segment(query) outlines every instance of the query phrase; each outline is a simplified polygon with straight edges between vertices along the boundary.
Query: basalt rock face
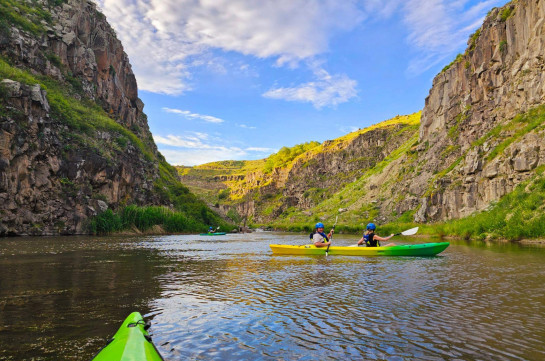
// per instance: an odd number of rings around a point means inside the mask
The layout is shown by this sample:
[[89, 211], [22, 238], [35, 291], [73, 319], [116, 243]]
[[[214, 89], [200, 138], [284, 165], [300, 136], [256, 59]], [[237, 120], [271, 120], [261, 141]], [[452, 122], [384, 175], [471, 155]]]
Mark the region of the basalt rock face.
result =
[[[442, 220], [462, 217], [483, 209], [509, 192], [517, 185], [532, 176], [535, 168], [545, 163], [544, 132], [537, 127], [526, 134], [515, 134], [527, 124], [513, 125], [512, 119], [517, 115], [545, 103], [545, 0], [518, 0], [490, 12], [480, 29], [470, 38], [467, 51], [448, 68], [436, 76], [422, 115], [420, 131], [419, 158], [427, 161], [422, 171], [430, 181], [427, 192], [420, 192], [420, 205], [415, 217], [417, 221]], [[514, 141], [498, 154], [493, 153], [497, 147], [509, 137]]]
[[[320, 202], [338, 191], [347, 184], [359, 178], [367, 171], [382, 161], [396, 149], [413, 135], [412, 131], [399, 132], [407, 127], [403, 125], [398, 125], [389, 127], [376, 129], [358, 136], [346, 144], [339, 144], [331, 146], [326, 142], [322, 145], [326, 150], [315, 155], [308, 159], [303, 158], [295, 162], [282, 185], [285, 204], [283, 208], [295, 207], [303, 209], [307, 209], [315, 206]], [[398, 132], [399, 136], [391, 136]], [[317, 195], [321, 190], [326, 191]]]
[[52, 111], [46, 90], [38, 84], [28, 84], [3, 77], [0, 85], [2, 110], [0, 114], [0, 235], [44, 235], [88, 233], [87, 220], [98, 212], [124, 204], [159, 204], [160, 200], [153, 190], [154, 181], [159, 177], [158, 159], [162, 159], [154, 144], [137, 90], [136, 80], [127, 57], [113, 30], [92, 1], [70, 0], [60, 6], [50, 6], [48, 1], [38, 2], [40, 7], [51, 13], [50, 22], [42, 21], [42, 32], [29, 32], [14, 24], [0, 34], [0, 54], [15, 68], [23, 70], [35, 76], [55, 80], [58, 84], [77, 89], [73, 97], [89, 103], [99, 104], [109, 117], [139, 138], [142, 143], [138, 146], [115, 130], [95, 129], [85, 134], [59, 119]]

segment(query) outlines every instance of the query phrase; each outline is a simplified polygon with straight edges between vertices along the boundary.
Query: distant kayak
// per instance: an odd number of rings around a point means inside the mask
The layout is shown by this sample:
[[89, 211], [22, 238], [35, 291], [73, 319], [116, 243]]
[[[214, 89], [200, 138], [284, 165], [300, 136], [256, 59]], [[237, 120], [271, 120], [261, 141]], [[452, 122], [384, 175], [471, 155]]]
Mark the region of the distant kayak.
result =
[[213, 236], [226, 235], [226, 232], [217, 232], [213, 233], [201, 233], [200, 236]]
[[[328, 252], [329, 255], [367, 256], [434, 256], [445, 250], [449, 246], [450, 242], [441, 242], [437, 243], [429, 243], [409, 245], [401, 245], [386, 247], [355, 247], [331, 246]], [[326, 247], [317, 247], [313, 245], [287, 245], [271, 244], [270, 247], [274, 254], [303, 255], [325, 255]]]
[[152, 342], [147, 330], [148, 326], [144, 322], [143, 318], [139, 312], [132, 312], [125, 320], [122, 325], [113, 337], [108, 343], [95, 357], [92, 361], [162, 361], [164, 360]]

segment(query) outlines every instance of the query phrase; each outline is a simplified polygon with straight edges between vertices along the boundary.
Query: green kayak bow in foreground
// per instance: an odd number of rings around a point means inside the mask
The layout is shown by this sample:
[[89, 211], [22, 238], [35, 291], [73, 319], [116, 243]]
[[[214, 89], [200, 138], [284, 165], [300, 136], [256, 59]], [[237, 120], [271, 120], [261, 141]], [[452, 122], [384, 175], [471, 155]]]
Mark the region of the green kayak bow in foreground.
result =
[[122, 325], [105, 347], [95, 356], [92, 361], [164, 361], [152, 342], [147, 330], [150, 324], [146, 324], [139, 312], [132, 312], [125, 320]]

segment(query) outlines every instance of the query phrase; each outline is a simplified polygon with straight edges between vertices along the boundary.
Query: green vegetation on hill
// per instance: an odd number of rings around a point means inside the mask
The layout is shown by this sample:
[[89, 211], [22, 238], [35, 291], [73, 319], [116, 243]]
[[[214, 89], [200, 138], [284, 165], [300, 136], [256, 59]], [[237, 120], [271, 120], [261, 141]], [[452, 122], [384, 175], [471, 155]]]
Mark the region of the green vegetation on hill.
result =
[[[36, 35], [43, 33], [45, 29], [41, 22], [42, 21], [51, 22], [51, 14], [43, 8], [43, 6], [34, 1], [22, 2], [24, 1], [6, 0], [0, 0], [0, 24], [4, 24], [4, 26], [0, 25], [0, 27], [8, 31], [9, 31], [9, 27], [4, 27], [9, 24], [13, 25], [20, 29], [24, 30]], [[65, 1], [56, 1], [51, 0], [47, 3], [54, 6], [57, 2], [61, 3]]]
[[98, 129], [111, 132], [118, 137], [120, 146], [129, 141], [139, 150], [146, 159], [152, 160], [154, 156], [148, 146], [134, 133], [117, 122], [95, 103], [87, 99], [79, 100], [74, 97], [76, 93], [70, 84], [63, 84], [56, 80], [46, 76], [34, 75], [27, 71], [12, 67], [6, 58], [0, 57], [0, 77], [4, 79], [11, 79], [31, 86], [38, 83], [47, 93], [47, 99], [51, 108], [51, 117], [67, 125], [74, 132], [72, 140], [95, 149], [99, 153], [111, 158], [111, 155], [105, 154], [103, 147], [96, 143], [95, 133]]
[[265, 165], [263, 169], [264, 173], [269, 173], [275, 168], [282, 168], [288, 166], [295, 158], [304, 153], [314, 148], [318, 147], [321, 143], [314, 141], [309, 142], [296, 145], [290, 148], [288, 147], [283, 147], [276, 153], [271, 155], [265, 159]]

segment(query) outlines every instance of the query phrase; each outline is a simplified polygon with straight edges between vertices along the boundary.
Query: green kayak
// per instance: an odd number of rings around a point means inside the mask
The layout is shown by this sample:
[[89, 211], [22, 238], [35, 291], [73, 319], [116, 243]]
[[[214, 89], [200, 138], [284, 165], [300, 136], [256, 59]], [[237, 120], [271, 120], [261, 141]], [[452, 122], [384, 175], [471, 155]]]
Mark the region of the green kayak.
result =
[[200, 236], [213, 236], [226, 235], [226, 232], [217, 232], [213, 233], [201, 233]]
[[163, 361], [162, 357], [152, 342], [147, 330], [150, 327], [144, 322], [143, 318], [139, 312], [132, 312], [125, 320], [122, 325], [105, 347], [94, 357], [92, 361]]
[[[449, 246], [449, 242], [439, 242], [437, 243], [430, 243], [406, 245], [401, 245], [386, 247], [364, 247], [342, 246], [330, 246], [328, 253], [331, 255], [359, 256], [433, 256], [439, 254]], [[302, 255], [325, 255], [326, 251], [326, 247], [317, 247], [313, 244], [305, 245], [291, 245], [269, 244], [273, 254]]]

